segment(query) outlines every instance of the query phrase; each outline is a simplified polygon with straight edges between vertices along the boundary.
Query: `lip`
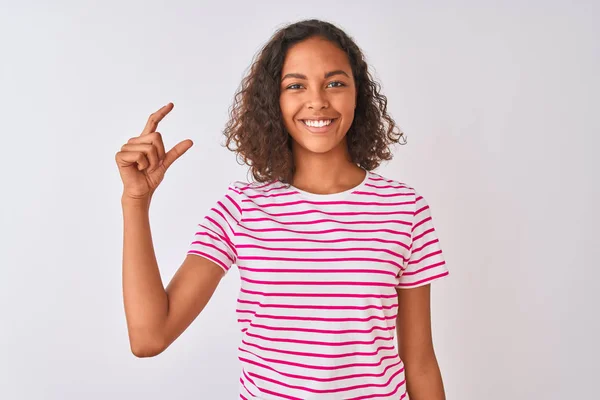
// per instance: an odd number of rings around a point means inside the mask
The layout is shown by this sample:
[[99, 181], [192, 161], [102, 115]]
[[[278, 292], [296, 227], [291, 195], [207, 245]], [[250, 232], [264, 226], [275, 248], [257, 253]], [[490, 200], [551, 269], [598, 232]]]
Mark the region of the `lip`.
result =
[[331, 130], [332, 130], [334, 126], [337, 122], [339, 118], [332, 118], [331, 117], [332, 121], [329, 125], [322, 127], [312, 127], [307, 125], [302, 121], [304, 120], [299, 120], [299, 121], [305, 129], [311, 132], [312, 133], [326, 133]]

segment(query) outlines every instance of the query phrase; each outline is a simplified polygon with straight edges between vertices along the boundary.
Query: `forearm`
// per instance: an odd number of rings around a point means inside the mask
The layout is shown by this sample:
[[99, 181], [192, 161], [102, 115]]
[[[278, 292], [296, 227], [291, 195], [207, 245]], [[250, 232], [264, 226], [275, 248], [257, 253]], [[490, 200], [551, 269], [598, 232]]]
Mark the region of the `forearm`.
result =
[[417, 363], [405, 363], [405, 374], [410, 400], [445, 400], [446, 398], [440, 369], [434, 354], [426, 360], [422, 360]]
[[168, 313], [168, 298], [161, 279], [152, 241], [149, 218], [149, 208], [150, 200], [145, 201], [122, 199], [123, 217], [124, 224], [122, 277], [123, 281], [123, 297], [131, 350], [138, 356], [154, 355], [161, 347], [162, 335], [161, 331]]

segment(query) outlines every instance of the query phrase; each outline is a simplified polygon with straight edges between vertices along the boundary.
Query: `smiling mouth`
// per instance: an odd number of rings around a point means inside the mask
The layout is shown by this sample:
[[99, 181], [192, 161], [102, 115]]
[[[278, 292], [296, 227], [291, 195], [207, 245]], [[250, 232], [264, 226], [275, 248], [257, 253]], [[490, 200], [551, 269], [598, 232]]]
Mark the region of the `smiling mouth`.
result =
[[314, 120], [300, 120], [306, 127], [313, 128], [324, 128], [329, 126], [338, 119], [336, 118], [332, 118], [334, 119], [325, 119], [316, 121]]

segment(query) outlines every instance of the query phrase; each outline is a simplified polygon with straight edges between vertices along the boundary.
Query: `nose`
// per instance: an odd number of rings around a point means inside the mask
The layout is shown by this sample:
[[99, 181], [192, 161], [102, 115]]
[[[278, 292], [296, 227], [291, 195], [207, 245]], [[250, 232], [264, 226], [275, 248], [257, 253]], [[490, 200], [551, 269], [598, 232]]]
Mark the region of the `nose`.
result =
[[307, 101], [307, 105], [309, 109], [321, 109], [329, 107], [329, 103], [324, 91], [319, 88], [315, 88], [309, 92]]

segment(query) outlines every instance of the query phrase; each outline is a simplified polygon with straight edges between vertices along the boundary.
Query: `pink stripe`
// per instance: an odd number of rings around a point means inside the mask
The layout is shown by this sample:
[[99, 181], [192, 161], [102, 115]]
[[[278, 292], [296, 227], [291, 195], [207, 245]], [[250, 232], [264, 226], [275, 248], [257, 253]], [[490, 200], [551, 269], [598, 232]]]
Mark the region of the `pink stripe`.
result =
[[312, 305], [290, 304], [265, 304], [257, 301], [253, 301], [238, 299], [237, 302], [244, 304], [258, 305], [261, 309], [264, 308], [273, 308], [296, 309], [309, 309], [346, 310], [359, 310], [374, 309], [379, 310], [392, 309], [398, 306], [397, 303], [387, 306], [370, 305], [362, 306], [344, 306], [322, 305]]
[[423, 250], [425, 248], [436, 243], [439, 243], [439, 241], [437, 238], [435, 239], [425, 243], [424, 245], [418, 248], [413, 249], [412, 251], [412, 255]]
[[399, 399], [400, 400], [407, 398], [407, 394], [405, 385], [406, 381], [407, 380], [404, 380], [400, 382], [392, 392], [381, 394], [377, 394], [358, 397], [353, 398], [347, 400], [363, 400], [381, 397], [388, 398], [392, 395], [396, 393], [401, 387], [404, 387], [404, 392]]
[[[301, 368], [318, 370], [327, 371], [341, 369], [353, 368], [362, 367], [380, 367], [384, 360], [393, 359], [398, 359], [397, 353], [394, 355], [389, 355], [381, 358], [379, 362], [375, 363], [355, 363], [331, 366], [311, 365], [286, 361], [258, 356], [258, 355], [246, 349], [240, 347], [237, 349], [241, 352], [245, 352], [254, 356], [266, 362], [270, 362], [276, 364], [288, 365]], [[395, 349], [392, 345], [392, 349], [395, 350]], [[259, 345], [254, 347], [260, 347]], [[238, 359], [242, 359], [239, 356]], [[324, 358], [323, 356], [318, 358]]]
[[412, 229], [413, 233], [417, 228], [423, 224], [432, 220], [431, 216], [426, 218], [418, 222], [417, 224], [413, 225]]
[[409, 287], [417, 285], [423, 283], [431, 281], [435, 279], [443, 277], [448, 275], [450, 273], [447, 271], [443, 272], [443, 273], [430, 277], [415, 282], [407, 283], [400, 283], [396, 286], [401, 287]]
[[237, 255], [237, 252], [234, 246], [228, 239], [229, 238], [224, 237], [220, 234], [209, 227], [203, 224], [199, 225], [204, 228], [218, 236], [221, 240], [221, 242], [227, 245], [232, 252], [233, 254]]
[[354, 194], [367, 195], [379, 197], [392, 197], [405, 196], [409, 196], [413, 194], [409, 193], [389, 193], [385, 194], [373, 192], [371, 192], [355, 191]]
[[[213, 225], [221, 230], [222, 234], [223, 235], [218, 235], [221, 237], [225, 240], [230, 244], [232, 244], [232, 243], [224, 228], [213, 218], [209, 216], [205, 216], [206, 220], [210, 221]], [[223, 218], [224, 218], [223, 215], [219, 213], [219, 215]]]
[[[247, 346], [255, 347], [264, 351], [310, 357], [325, 359], [332, 358], [342, 358], [349, 357], [366, 356], [370, 357], [378, 354], [382, 350], [396, 350], [395, 346], [380, 346], [373, 352], [351, 352], [336, 354], [328, 354], [301, 352], [265, 347], [254, 343], [250, 343], [243, 340], [241, 342]], [[262, 359], [282, 364], [305, 367], [307, 368], [323, 370], [332, 370], [358, 366], [363, 367], [374, 367], [380, 365], [383, 360], [390, 358], [394, 358], [398, 357], [397, 351], [395, 354], [381, 358], [380, 363], [363, 363], [341, 364], [332, 366], [310, 365], [296, 363], [282, 360], [268, 359], [260, 357]], [[239, 350], [250, 352], [240, 347]]]
[[336, 293], [277, 293], [254, 291], [243, 288], [240, 288], [241, 293], [252, 294], [258, 295], [262, 297], [268, 297], [272, 296], [277, 297], [303, 297], [326, 298], [330, 297], [349, 298], [376, 298], [380, 299], [391, 298], [397, 298], [397, 294], [388, 295], [378, 294], [366, 294], [344, 293], [334, 294]]
[[365, 322], [373, 320], [379, 320], [383, 321], [390, 320], [395, 320], [396, 316], [393, 315], [384, 317], [380, 316], [370, 316], [366, 318], [336, 318], [314, 317], [290, 316], [283, 316], [264, 314], [260, 314], [253, 310], [236, 309], [236, 313], [248, 313], [253, 315], [257, 318], [261, 318], [277, 320], [284, 320], [307, 321], [337, 322]]
[[298, 194], [298, 192], [296, 191], [290, 191], [292, 192], [287, 192], [274, 194], [264, 195], [265, 194], [251, 195], [247, 195], [247, 197], [252, 199], [257, 198], [273, 198], [277, 197], [288, 196], [296, 194]]
[[[384, 368], [381, 373], [362, 373], [358, 374], [344, 375], [328, 378], [320, 378], [312, 376], [301, 375], [286, 373], [282, 371], [278, 371], [271, 367], [243, 357], [239, 357], [239, 360], [259, 367], [263, 369], [270, 370], [276, 372], [281, 375], [296, 379], [300, 379], [321, 382], [331, 382], [350, 379], [369, 377], [383, 377], [389, 369], [400, 365], [401, 361], [389, 365]], [[401, 373], [404, 369], [401, 366]]]
[[277, 183], [273, 181], [271, 182], [266, 182], [261, 185], [257, 185], [252, 183], [247, 184], [243, 189], [244, 190], [252, 190], [263, 189], [268, 187], [272, 185], [273, 186]]
[[232, 263], [236, 261], [228, 254], [224, 251], [220, 249], [214, 245], [209, 243], [207, 243], [200, 241], [195, 241], [191, 243], [194, 245], [200, 245], [212, 248], [216, 250], [221, 253], [229, 259]]
[[242, 371], [244, 379], [245, 377], [246, 379], [246, 380], [256, 386], [257, 386], [253, 379], [250, 378], [247, 374], [245, 370], [243, 369]]
[[429, 206], [427, 205], [425, 206], [424, 206], [419, 209], [415, 212], [415, 216], [419, 215], [420, 213], [425, 211], [425, 210], [429, 209]]
[[[319, 263], [320, 262], [342, 262], [361, 261], [377, 263], [386, 263], [401, 268], [403, 267], [399, 263], [389, 260], [373, 258], [350, 257], [348, 258], [303, 258], [281, 257], [244, 256], [238, 258], [238, 260], [247, 261], [255, 260], [264, 261], [286, 261]], [[297, 272], [308, 271], [328, 271], [322, 269], [316, 270], [298, 269], [294, 270], [288, 269], [283, 270], [274, 270], [270, 272], [280, 272], [293, 271]], [[349, 269], [347, 270], [328, 270], [331, 272], [351, 272], [355, 271], [364, 272], [369, 272], [374, 270], [357, 270]], [[389, 271], [384, 271], [376, 270], [378, 271], [372, 273], [393, 274]], [[263, 269], [254, 270], [258, 272], [269, 270]]]
[[[386, 215], [384, 216], [400, 214], [403, 215], [408, 215], [413, 216], [415, 212], [409, 211], [392, 211], [388, 212], [384, 211], [380, 212], [368, 212], [364, 211], [360, 212], [327, 212], [320, 210], [310, 210], [300, 211], [281, 213], [269, 213], [259, 208], [244, 208], [243, 211], [248, 212], [259, 212], [271, 216], [282, 216], [303, 215], [315, 213], [327, 215], [338, 216], [353, 216], [376, 215]], [[246, 221], [243, 218], [242, 221]]]
[[251, 244], [244, 244], [236, 246], [238, 249], [243, 248], [260, 249], [272, 251], [295, 252], [338, 252], [361, 251], [382, 252], [387, 253], [396, 257], [400, 258], [405, 262], [405, 257], [400, 254], [385, 248], [368, 248], [364, 247], [354, 248], [291, 248], [278, 248], [268, 247]]
[[332, 342], [312, 341], [293, 339], [277, 338], [273, 338], [251, 333], [246, 330], [245, 333], [248, 336], [268, 341], [277, 342], [281, 342], [301, 344], [317, 345], [332, 346], [342, 346], [362, 344], [368, 345], [372, 345], [378, 340], [392, 341], [395, 339], [392, 337], [384, 337], [380, 336], [374, 337], [372, 341], [350, 341], [342, 342], [338, 341]]
[[266, 193], [276, 190], [287, 189], [285, 190], [289, 189], [289, 187], [284, 185], [280, 185], [282, 186], [271, 187], [273, 188], [263, 190], [259, 190], [261, 191], [259, 192]]
[[[232, 232], [234, 231], [229, 223], [227, 219], [223, 214], [223, 213], [215, 208], [213, 208], [212, 211], [220, 216], [223, 221], [227, 226], [230, 229], [228, 230]], [[223, 232], [223, 233], [227, 238], [229, 241], [229, 236], [224, 228], [222, 228], [222, 225], [217, 223], [209, 217], [207, 217], [207, 219], [212, 220]], [[218, 202], [218, 205], [219, 203], [222, 207], [222, 203]]]
[[420, 240], [423, 237], [430, 233], [435, 232], [435, 230], [433, 227], [431, 228], [417, 236], [413, 237], [413, 242]]
[[224, 240], [224, 238], [217, 233], [212, 230], [209, 231], [212, 232], [216, 235], [214, 236], [209, 233], [210, 232], [205, 232], [199, 231], [195, 233], [195, 236], [207, 236], [209, 237], [218, 243], [223, 244], [222, 240]]
[[270, 331], [277, 331], [300, 332], [314, 333], [329, 334], [337, 334], [360, 333], [365, 334], [373, 332], [376, 330], [383, 331], [393, 331], [395, 328], [395, 326], [390, 327], [386, 327], [374, 326], [369, 329], [359, 330], [361, 329], [337, 330], [327, 330], [306, 328], [290, 327], [276, 327], [259, 324], [257, 324], [250, 322], [250, 326]]
[[[248, 393], [254, 397], [256, 397], [246, 386], [244, 381], [243, 381], [242, 377], [240, 377], [240, 381], [243, 387]], [[247, 400], [244, 396], [240, 394], [240, 395], [242, 398]]]
[[392, 287], [394, 286], [393, 282], [392, 284], [384, 282], [355, 282], [325, 281], [269, 281], [255, 280], [243, 277], [241, 277], [241, 280], [246, 282], [258, 284], [271, 285], [302, 285], [300, 286], [309, 285], [318, 285], [349, 286], [377, 286]]
[[445, 265], [445, 261], [440, 262], [423, 268], [419, 269], [415, 271], [410, 271], [404, 272], [403, 271], [402, 276], [408, 276], [417, 275], [427, 270], [439, 267]]
[[[301, 200], [291, 202], [283, 203], [278, 203], [256, 204], [257, 206], [265, 208], [266, 207], [283, 207], [301, 204], [328, 205], [366, 205], [383, 206], [381, 207], [390, 206], [398, 206], [410, 204], [414, 204], [414, 201], [388, 203], [376, 202], [370, 202], [348, 201], [321, 201]], [[248, 202], [255, 203], [251, 200], [247, 199], [243, 199], [242, 202]]]
[[[289, 238], [267, 238], [254, 236], [244, 233], [238, 232], [235, 236], [241, 236], [250, 238], [258, 241], [273, 242], [299, 242], [322, 243], [335, 243], [351, 241], [355, 241], [364, 242], [373, 241], [383, 243], [397, 244], [409, 250], [409, 246], [402, 242], [397, 241], [374, 238], [345, 238], [328, 240], [324, 239]], [[409, 237], [409, 234], [404, 235]]]
[[[363, 273], [382, 274], [396, 276], [396, 272], [381, 270], [359, 269], [284, 269], [252, 268], [238, 265], [238, 270], [246, 270], [252, 272], [256, 272], [263, 273], [267, 272], [284, 273], [341, 273], [345, 275], [352, 273]], [[241, 257], [237, 260], [247, 260], [251, 259], [260, 260], [276, 260], [275, 258], [259, 257]], [[298, 260], [301, 261], [322, 261], [317, 259], [307, 259], [305, 260]], [[395, 264], [400, 268], [402, 267], [398, 264]]]
[[242, 370], [243, 377], [248, 381], [258, 388], [261, 392], [262, 393], [268, 393], [278, 397], [284, 398], [290, 400], [303, 400], [293, 397], [292, 397], [272, 391], [268, 390], [264, 388], [260, 388], [247, 374], [245, 370]]
[[194, 250], [190, 250], [189, 249], [188, 254], [192, 254], [201, 255], [207, 258], [221, 266], [225, 271], [228, 271], [229, 269], [224, 263], [211, 255], [200, 251]]
[[362, 221], [343, 221], [328, 219], [315, 220], [307, 221], [279, 221], [269, 218], [247, 218], [242, 222], [257, 222], [270, 221], [278, 224], [287, 225], [310, 225], [330, 222], [334, 223], [347, 224], [366, 224], [370, 225], [375, 224], [390, 224], [395, 223], [403, 225], [411, 225], [411, 222], [396, 220], [369, 221], [366, 220]]
[[268, 390], [264, 388], [260, 388], [248, 375], [244, 369], [242, 369], [242, 375], [247, 381], [251, 383], [261, 391], [261, 393], [267, 393], [280, 397], [293, 400], [303, 400], [293, 397], [292, 397], [275, 392]]
[[[242, 213], [242, 209], [231, 196], [227, 195], [226, 194], [227, 199], [237, 208], [241, 216]], [[233, 218], [233, 216], [231, 217], [235, 220], [237, 218]]]
[[335, 393], [342, 392], [359, 389], [370, 387], [385, 387], [398, 375], [404, 371], [404, 368], [401, 368], [391, 375], [389, 379], [385, 382], [381, 384], [364, 384], [345, 387], [333, 389], [326, 389], [320, 390], [294, 385], [290, 385], [277, 380], [254, 373], [250, 372], [248, 374], [255, 378], [270, 382], [280, 386], [307, 391], [313, 393], [318, 393], [322, 394], [327, 393]]
[[421, 257], [420, 259], [410, 260], [408, 264], [410, 265], [414, 264], [418, 264], [427, 259], [441, 254], [443, 252], [440, 250], [439, 250], [432, 252], [427, 254], [427, 255]]
[[405, 188], [409, 189], [406, 185], [402, 185], [398, 186], [390, 185], [380, 186], [367, 183], [365, 186], [374, 187], [372, 188], [381, 189], [386, 189], [390, 188], [395, 189], [401, 189]]
[[261, 388], [261, 392], [264, 393], [265, 393], [278, 397], [284, 398], [288, 400], [302, 400], [302, 399], [294, 397], [289, 396], [272, 391], [265, 388]]
[[267, 228], [261, 229], [255, 228], [251, 228], [244, 226], [245, 230], [253, 232], [290, 232], [292, 233], [309, 235], [314, 234], [324, 234], [336, 232], [366, 233], [380, 233], [384, 232], [393, 234], [397, 235], [408, 236], [410, 235], [406, 232], [387, 229], [378, 229], [374, 230], [366, 229], [351, 229], [337, 228], [325, 230], [309, 231], [300, 231], [282, 228]]

